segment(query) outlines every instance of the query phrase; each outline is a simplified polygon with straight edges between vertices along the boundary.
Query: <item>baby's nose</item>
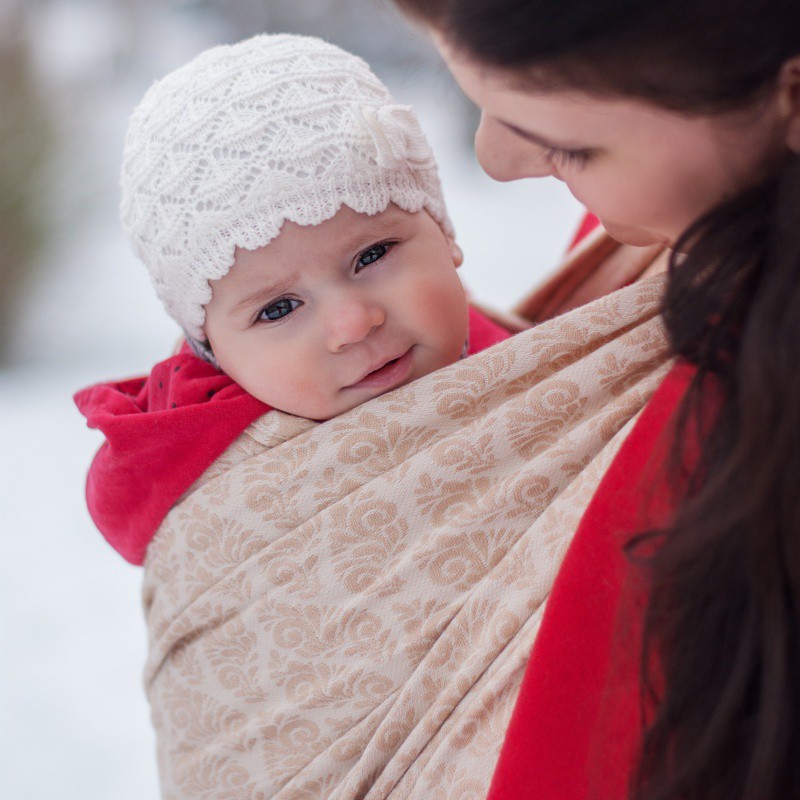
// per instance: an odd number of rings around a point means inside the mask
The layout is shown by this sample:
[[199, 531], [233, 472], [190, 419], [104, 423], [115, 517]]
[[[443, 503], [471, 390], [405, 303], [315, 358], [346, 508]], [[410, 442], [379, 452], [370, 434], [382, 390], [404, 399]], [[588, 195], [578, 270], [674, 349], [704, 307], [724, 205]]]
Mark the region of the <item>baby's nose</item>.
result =
[[384, 309], [379, 304], [357, 300], [352, 300], [348, 302], [339, 302], [330, 312], [332, 316], [328, 323], [329, 341], [329, 349], [333, 352], [338, 352], [350, 344], [363, 341], [374, 328], [379, 327], [385, 322], [386, 316]]

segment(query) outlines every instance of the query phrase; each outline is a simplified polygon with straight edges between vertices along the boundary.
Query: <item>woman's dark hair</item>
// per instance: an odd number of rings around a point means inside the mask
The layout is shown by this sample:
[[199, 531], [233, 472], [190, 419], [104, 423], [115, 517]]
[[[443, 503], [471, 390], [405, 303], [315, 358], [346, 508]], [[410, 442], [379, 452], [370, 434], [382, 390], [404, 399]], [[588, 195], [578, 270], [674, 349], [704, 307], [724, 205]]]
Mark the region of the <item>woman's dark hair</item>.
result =
[[[683, 455], [677, 449], [699, 423], [705, 426], [699, 462], [669, 529], [637, 536], [628, 552], [633, 561], [646, 564], [650, 588], [642, 661], [643, 697], [655, 700], [629, 796], [637, 800], [779, 800], [800, 797], [800, 157], [787, 149], [784, 161], [763, 181], [708, 212], [684, 233], [673, 254], [663, 312], [673, 351], [697, 365], [697, 375], [683, 404], [673, 472]], [[479, 62], [508, 70], [535, 89], [576, 88], [602, 95], [635, 97], [681, 113], [710, 114], [753, 106], [774, 89], [783, 63], [800, 52], [800, 0], [396, 0], [403, 8], [437, 28], [451, 44]], [[707, 424], [711, 385], [718, 404], [713, 423]]]

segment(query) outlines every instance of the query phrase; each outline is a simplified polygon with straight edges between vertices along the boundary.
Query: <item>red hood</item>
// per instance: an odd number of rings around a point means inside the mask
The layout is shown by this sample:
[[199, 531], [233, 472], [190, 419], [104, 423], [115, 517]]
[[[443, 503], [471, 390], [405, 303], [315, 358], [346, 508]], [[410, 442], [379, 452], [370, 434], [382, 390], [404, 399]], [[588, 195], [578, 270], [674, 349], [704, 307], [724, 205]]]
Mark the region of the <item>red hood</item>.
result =
[[246, 392], [228, 377], [184, 348], [181, 353], [156, 365], [148, 377], [92, 386], [77, 393], [74, 400], [91, 428], [99, 428], [106, 437], [89, 470], [86, 489], [88, 507], [93, 520], [108, 541], [126, 560], [138, 565], [143, 563], [147, 545], [169, 510], [189, 487], [246, 427], [269, 408]]
[[[271, 408], [250, 395], [231, 379], [194, 355], [185, 345], [181, 353], [156, 365], [149, 376], [113, 383], [99, 384], [80, 391], [75, 396], [75, 402], [91, 428], [100, 429], [106, 437], [89, 470], [86, 491], [90, 514], [107, 541], [129, 562], [138, 565], [143, 563], [147, 546], [166, 515], [188, 489], [246, 427]], [[470, 307], [470, 355], [509, 337], [508, 333]]]

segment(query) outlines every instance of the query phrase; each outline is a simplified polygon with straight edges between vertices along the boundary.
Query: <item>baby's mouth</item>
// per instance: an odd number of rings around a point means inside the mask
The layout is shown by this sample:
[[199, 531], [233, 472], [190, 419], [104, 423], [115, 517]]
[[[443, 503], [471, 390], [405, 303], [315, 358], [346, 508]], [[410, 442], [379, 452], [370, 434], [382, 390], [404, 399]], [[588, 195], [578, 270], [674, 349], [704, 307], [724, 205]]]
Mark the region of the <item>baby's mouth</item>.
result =
[[411, 347], [403, 354], [387, 362], [382, 366], [370, 372], [357, 382], [346, 388], [365, 388], [369, 387], [388, 388], [401, 383], [406, 378], [411, 366]]

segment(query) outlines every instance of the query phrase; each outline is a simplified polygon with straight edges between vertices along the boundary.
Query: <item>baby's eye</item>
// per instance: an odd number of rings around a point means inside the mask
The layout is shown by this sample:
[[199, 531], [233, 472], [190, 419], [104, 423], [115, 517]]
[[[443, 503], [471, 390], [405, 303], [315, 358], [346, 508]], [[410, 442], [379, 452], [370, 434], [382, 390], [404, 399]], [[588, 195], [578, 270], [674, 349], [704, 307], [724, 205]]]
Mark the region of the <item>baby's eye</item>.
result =
[[257, 321], [274, 321], [283, 318], [302, 304], [301, 301], [290, 298], [282, 298], [265, 307], [259, 314]]
[[390, 247], [390, 243], [380, 243], [371, 246], [362, 252], [358, 257], [356, 263], [356, 271], [363, 267], [371, 265], [381, 259], [388, 251]]

